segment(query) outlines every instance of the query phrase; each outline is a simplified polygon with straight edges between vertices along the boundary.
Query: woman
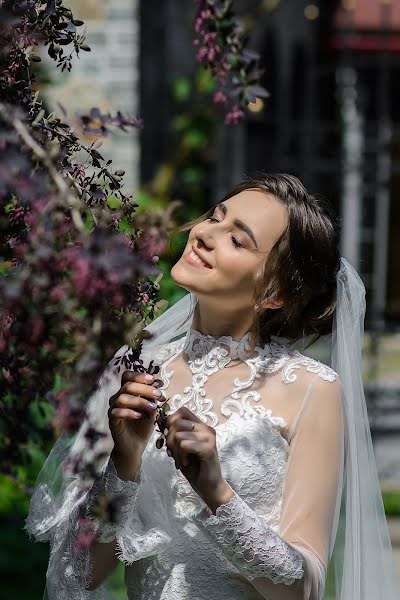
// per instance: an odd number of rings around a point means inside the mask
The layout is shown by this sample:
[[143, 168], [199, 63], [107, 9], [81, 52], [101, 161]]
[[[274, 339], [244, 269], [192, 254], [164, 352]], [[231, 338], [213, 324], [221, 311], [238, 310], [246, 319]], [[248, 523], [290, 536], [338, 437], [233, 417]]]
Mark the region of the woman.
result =
[[[25, 529], [38, 539], [52, 542], [45, 595], [50, 599], [110, 598], [106, 580], [119, 561], [124, 561], [128, 599], [227, 599], [319, 600], [324, 597], [329, 562], [334, 559], [336, 589], [334, 597], [341, 600], [394, 600], [395, 594], [389, 539], [376, 472], [362, 388], [359, 353], [364, 313], [364, 288], [348, 263], [339, 258], [338, 227], [323, 201], [309, 195], [298, 179], [289, 175], [260, 175], [240, 183], [215, 207], [181, 230], [190, 230], [186, 248], [170, 273], [176, 283], [191, 292], [147, 328], [155, 333], [155, 340], [144, 346], [142, 356], [161, 365], [159, 380], [130, 371], [112, 377], [90, 401], [90, 413], [105, 421], [107, 460], [90, 492], [79, 498], [74, 481], [63, 486], [56, 503], [48, 485], [38, 485]], [[299, 352], [294, 344], [332, 332], [332, 360], [338, 371]], [[90, 508], [103, 489], [120, 497], [119, 517], [114, 525], [97, 522]], [[76, 554], [74, 548], [82, 506], [96, 525], [96, 541], [90, 550]], [[161, 449], [156, 447], [155, 415], [167, 397], [166, 445]], [[124, 355], [125, 346], [113, 358]], [[73, 449], [81, 448], [81, 437]]]

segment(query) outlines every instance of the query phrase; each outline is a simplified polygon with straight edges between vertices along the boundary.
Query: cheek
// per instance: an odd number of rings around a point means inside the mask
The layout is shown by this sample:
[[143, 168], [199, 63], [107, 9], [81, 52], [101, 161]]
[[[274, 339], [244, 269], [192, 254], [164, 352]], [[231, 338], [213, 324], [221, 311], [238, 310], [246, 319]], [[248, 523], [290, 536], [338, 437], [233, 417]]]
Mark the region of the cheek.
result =
[[254, 285], [254, 277], [258, 264], [250, 254], [244, 250], [237, 250], [233, 247], [232, 250], [225, 250], [220, 252], [216, 258], [217, 267], [220, 273], [230, 280], [232, 287], [240, 285], [244, 285], [247, 287]]

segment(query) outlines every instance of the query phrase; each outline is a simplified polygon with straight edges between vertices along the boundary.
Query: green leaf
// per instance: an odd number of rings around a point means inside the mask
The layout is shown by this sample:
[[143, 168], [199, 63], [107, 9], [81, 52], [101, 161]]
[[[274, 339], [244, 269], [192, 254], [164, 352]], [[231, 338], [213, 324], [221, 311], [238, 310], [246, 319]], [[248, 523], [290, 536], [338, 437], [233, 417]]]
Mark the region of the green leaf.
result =
[[85, 227], [88, 232], [89, 232], [94, 228], [95, 224], [95, 222], [92, 215], [88, 210], [85, 214], [84, 221]]
[[109, 208], [116, 209], [121, 207], [123, 203], [122, 202], [120, 199], [113, 195], [109, 196], [106, 203]]
[[133, 234], [135, 233], [135, 228], [129, 223], [127, 219], [121, 219], [119, 226], [119, 232], [123, 233], [126, 232]]
[[31, 416], [33, 424], [37, 427], [41, 429], [45, 427], [50, 421], [54, 414], [54, 409], [49, 403], [42, 401], [34, 401], [29, 404], [29, 412]]

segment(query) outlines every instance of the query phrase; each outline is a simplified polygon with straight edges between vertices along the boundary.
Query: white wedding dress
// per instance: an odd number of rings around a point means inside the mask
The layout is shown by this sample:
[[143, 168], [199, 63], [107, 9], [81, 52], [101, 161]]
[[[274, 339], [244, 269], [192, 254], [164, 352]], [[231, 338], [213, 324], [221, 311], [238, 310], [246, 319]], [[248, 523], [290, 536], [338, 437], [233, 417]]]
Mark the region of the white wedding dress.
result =
[[[127, 482], [118, 479], [111, 458], [105, 462], [100, 477], [79, 502], [87, 511], [101, 488], [123, 496], [123, 518], [117, 526], [97, 524], [97, 537], [104, 543], [117, 537], [118, 558], [125, 563], [125, 579], [129, 600], [319, 600], [323, 597], [327, 571], [334, 544], [338, 520], [337, 497], [343, 487], [344, 434], [341, 396], [342, 386], [336, 372], [327, 366], [275, 341], [257, 348], [253, 357], [246, 359], [245, 351], [249, 332], [240, 340], [205, 335], [191, 328], [184, 337], [164, 345], [152, 359], [161, 366], [162, 392], [169, 399], [170, 413], [185, 405], [203, 421], [215, 429], [218, 454], [223, 476], [234, 492], [233, 498], [213, 514], [193, 489], [163, 448], [157, 450], [155, 443], [159, 433], [155, 430], [144, 452], [135, 481]], [[51, 513], [51, 499], [44, 484], [35, 491], [25, 529], [37, 539], [51, 543], [51, 577], [47, 584], [54, 597], [63, 600], [103, 599], [111, 597], [105, 585], [92, 592], [84, 590], [90, 562], [87, 551], [75, 556], [72, 550], [78, 529], [75, 486], [71, 487], [56, 515]], [[120, 374], [106, 391], [108, 397], [120, 388]]]

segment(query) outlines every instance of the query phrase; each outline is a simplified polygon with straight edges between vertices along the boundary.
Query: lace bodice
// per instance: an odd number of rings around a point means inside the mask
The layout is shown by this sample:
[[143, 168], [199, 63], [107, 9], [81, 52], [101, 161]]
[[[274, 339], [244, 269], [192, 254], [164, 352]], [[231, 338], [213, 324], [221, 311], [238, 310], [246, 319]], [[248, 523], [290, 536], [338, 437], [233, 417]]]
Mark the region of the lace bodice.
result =
[[[188, 599], [245, 600], [268, 598], [275, 600], [322, 599], [331, 548], [330, 534], [337, 491], [339, 467], [343, 458], [343, 449], [340, 382], [332, 369], [276, 341], [257, 347], [253, 356], [248, 355], [249, 333], [237, 341], [228, 336], [212, 337], [191, 329], [184, 337], [162, 347], [153, 359], [161, 366], [162, 391], [169, 399], [170, 412], [185, 405], [204, 422], [215, 428], [217, 448], [223, 476], [235, 494], [230, 501], [217, 509], [215, 516], [175, 466], [174, 459], [154, 446], [158, 433], [154, 432], [147, 446], [135, 482], [120, 482], [111, 460], [107, 461], [91, 493], [83, 500], [89, 510], [91, 500], [102, 487], [124, 495], [121, 521], [116, 526], [96, 530], [98, 539], [105, 543], [116, 537], [118, 558], [126, 564], [125, 577], [129, 600], [184, 600]], [[72, 560], [76, 580], [88, 578], [88, 559]], [[72, 595], [59, 595], [60, 599], [90, 598], [103, 599], [106, 592], [103, 585], [99, 590]], [[33, 515], [27, 529], [34, 533], [35, 525]]]

